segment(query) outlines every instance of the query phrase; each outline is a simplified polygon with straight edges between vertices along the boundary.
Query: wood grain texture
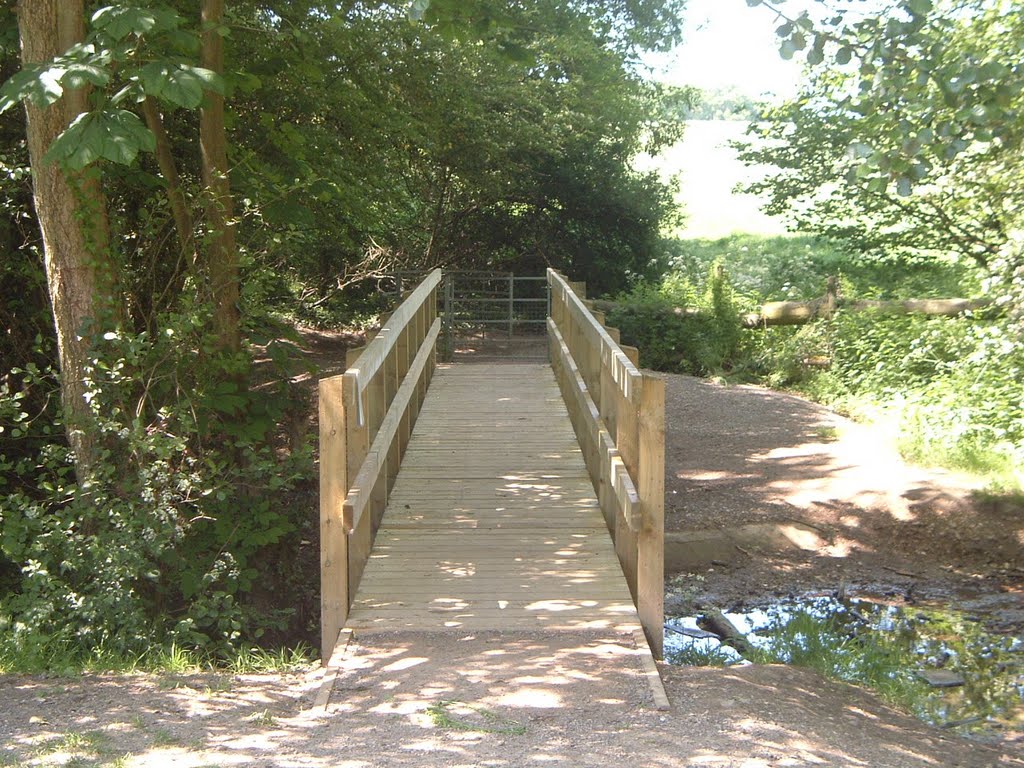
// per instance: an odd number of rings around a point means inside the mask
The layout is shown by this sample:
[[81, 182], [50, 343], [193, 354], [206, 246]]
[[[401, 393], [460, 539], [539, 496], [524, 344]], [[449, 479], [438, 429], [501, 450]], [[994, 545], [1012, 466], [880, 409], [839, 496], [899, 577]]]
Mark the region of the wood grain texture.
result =
[[483, 366], [455, 365], [438, 367], [414, 430], [346, 625], [356, 631], [484, 629], [543, 630], [608, 629], [631, 632], [641, 625], [617, 560], [594, 490], [551, 369], [545, 364], [523, 364]]

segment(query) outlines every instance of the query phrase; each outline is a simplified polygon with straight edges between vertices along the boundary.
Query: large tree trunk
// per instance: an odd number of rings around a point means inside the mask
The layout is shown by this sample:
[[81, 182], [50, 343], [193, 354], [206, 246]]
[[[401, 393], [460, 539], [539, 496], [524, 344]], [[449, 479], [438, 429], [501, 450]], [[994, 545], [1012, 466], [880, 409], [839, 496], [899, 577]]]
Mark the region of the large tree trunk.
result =
[[[90, 335], [83, 332], [87, 323], [93, 323], [93, 332], [118, 320], [122, 304], [114, 289], [117, 282], [109, 248], [109, 229], [105, 198], [99, 185], [97, 168], [87, 169], [79, 174], [67, 173], [57, 164], [43, 159], [54, 140], [86, 106], [86, 91], [68, 91], [60, 101], [43, 109], [27, 103], [27, 134], [33, 177], [33, 190], [36, 210], [41, 229], [48, 286], [56, 330], [61, 377], [61, 389], [66, 427], [79, 481], [83, 481], [95, 460], [98, 439], [85, 396], [84, 375], [91, 345]], [[23, 62], [26, 66], [52, 60], [84, 37], [83, 0], [21, 0], [17, 10]]]
[[[208, 271], [214, 304], [214, 325], [220, 348], [229, 351], [237, 350], [240, 345], [239, 318], [239, 271], [228, 169], [223, 96], [208, 90], [200, 114], [200, 137], [207, 222], [211, 235], [208, 251]], [[202, 19], [203, 23], [201, 65], [219, 74], [224, 73], [223, 38], [218, 29], [223, 22], [224, 0], [202, 0]]]

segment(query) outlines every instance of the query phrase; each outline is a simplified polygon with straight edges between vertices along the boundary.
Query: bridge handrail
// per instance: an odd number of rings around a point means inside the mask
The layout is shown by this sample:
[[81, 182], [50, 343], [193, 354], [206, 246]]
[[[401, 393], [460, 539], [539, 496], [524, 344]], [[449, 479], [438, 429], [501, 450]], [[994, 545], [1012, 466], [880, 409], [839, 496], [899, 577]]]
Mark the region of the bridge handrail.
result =
[[[414, 315], [430, 297], [442, 280], [442, 270], [436, 269], [429, 273], [403, 303], [392, 313], [378, 333], [367, 345], [356, 363], [348, 368], [345, 375], [353, 375], [356, 379], [358, 392], [360, 397], [384, 363], [399, 337]], [[365, 415], [362, 409], [362, 396], [357, 401], [357, 413], [360, 425], [364, 424]]]
[[660, 658], [663, 649], [664, 587], [664, 379], [640, 371], [636, 363], [636, 349], [620, 347], [617, 330], [604, 327], [603, 318], [590, 311], [582, 294], [586, 289], [582, 284], [572, 283], [554, 269], [547, 272], [551, 293], [551, 312], [548, 322], [551, 361], [620, 562], [653, 652]]
[[325, 378], [319, 381], [322, 659], [326, 665], [349, 610], [364, 569], [391, 490], [436, 364], [441, 321], [438, 316], [438, 288], [442, 278], [440, 269], [432, 271], [387, 320], [379, 334], [363, 349], [349, 352], [351, 363], [344, 374]]
[[[608, 368], [615, 383], [623, 396], [631, 402], [638, 403], [642, 375], [637, 367], [603, 325], [593, 315], [566, 279], [555, 270], [549, 268], [547, 272], [551, 295], [552, 316], [560, 328], [564, 329], [570, 350], [581, 357], [580, 362], [590, 369], [581, 371], [589, 389], [596, 391], [599, 387], [599, 381], [595, 376], [595, 365], [586, 365], [587, 362], [598, 363]], [[574, 332], [582, 333], [592, 349], [584, 349], [580, 343], [574, 344], [572, 340]], [[565, 313], [560, 316], [556, 316], [556, 310], [564, 308]], [[596, 358], [591, 352], [596, 351]]]

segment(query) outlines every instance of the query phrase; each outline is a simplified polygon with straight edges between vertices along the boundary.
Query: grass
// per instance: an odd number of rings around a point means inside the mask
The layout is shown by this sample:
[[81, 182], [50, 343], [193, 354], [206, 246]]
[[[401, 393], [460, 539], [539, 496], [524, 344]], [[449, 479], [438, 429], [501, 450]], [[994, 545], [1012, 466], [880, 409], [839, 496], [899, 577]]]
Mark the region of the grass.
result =
[[[470, 731], [494, 734], [521, 735], [526, 732], [526, 727], [518, 722], [502, 716], [483, 708], [476, 707], [457, 701], [442, 700], [427, 707], [426, 712], [434, 727], [451, 730]], [[455, 715], [452, 711], [453, 706], [466, 709], [480, 716], [481, 722], [468, 720]]]
[[151, 731], [150, 735], [154, 746], [158, 747], [177, 746], [182, 742], [176, 737], [166, 728], [156, 728]]
[[295, 647], [270, 650], [250, 646], [237, 649], [229, 658], [219, 658], [174, 644], [154, 648], [142, 654], [116, 654], [101, 648], [86, 652], [70, 642], [33, 635], [27, 643], [22, 635], [12, 634], [0, 641], [0, 674], [53, 674], [63, 677], [74, 677], [87, 673], [111, 673], [128, 674], [140, 672], [170, 676], [169, 683], [181, 684], [175, 677], [207, 671], [235, 674], [273, 674], [292, 673], [309, 667], [314, 655], [308, 646], [301, 644]]
[[283, 648], [275, 650], [268, 650], [256, 647], [244, 647], [225, 663], [224, 667], [234, 674], [283, 673], [301, 671], [309, 666], [313, 657], [313, 652], [307, 645], [301, 644], [293, 648]]
[[268, 728], [274, 727], [276, 724], [276, 717], [267, 709], [265, 709], [260, 712], [254, 714], [247, 718], [250, 723], [259, 727]]
[[[0, 766], [29, 764], [43, 766], [58, 764], [65, 768], [117, 768], [125, 765], [129, 755], [114, 756], [111, 736], [105, 732], [93, 730], [84, 732], [70, 731], [38, 744], [28, 757], [28, 763], [20, 761], [14, 753], [6, 752], [0, 755]], [[46, 758], [54, 758], [57, 763]]]
[[667, 652], [667, 660], [670, 664], [684, 666], [700, 666], [723, 667], [735, 662], [737, 657], [726, 652], [720, 647], [703, 647], [691, 646]]

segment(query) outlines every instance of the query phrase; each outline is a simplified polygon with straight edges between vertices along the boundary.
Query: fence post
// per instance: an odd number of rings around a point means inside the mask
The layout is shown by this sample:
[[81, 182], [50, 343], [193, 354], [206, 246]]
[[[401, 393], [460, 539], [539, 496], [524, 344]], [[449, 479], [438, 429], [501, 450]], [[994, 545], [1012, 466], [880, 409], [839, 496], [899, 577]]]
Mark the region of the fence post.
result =
[[507, 325], [508, 331], [508, 337], [512, 339], [514, 331], [514, 288], [515, 280], [514, 273], [509, 272], [508, 277], [509, 286], [508, 289], [508, 321]]
[[638, 491], [642, 513], [642, 526], [638, 536], [637, 599], [638, 612], [653, 654], [657, 658], [663, 658], [664, 618], [664, 493], [665, 387], [663, 378], [644, 373], [638, 423]]
[[319, 387], [320, 464], [321, 582], [321, 664], [326, 665], [331, 657], [339, 632], [347, 620], [349, 603], [348, 586], [348, 539], [344, 528], [343, 505], [348, 487], [348, 473], [346, 457], [346, 444], [347, 440], [343, 394], [344, 376], [336, 376], [320, 380]]

